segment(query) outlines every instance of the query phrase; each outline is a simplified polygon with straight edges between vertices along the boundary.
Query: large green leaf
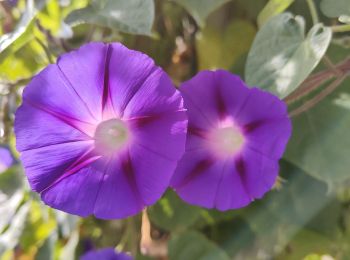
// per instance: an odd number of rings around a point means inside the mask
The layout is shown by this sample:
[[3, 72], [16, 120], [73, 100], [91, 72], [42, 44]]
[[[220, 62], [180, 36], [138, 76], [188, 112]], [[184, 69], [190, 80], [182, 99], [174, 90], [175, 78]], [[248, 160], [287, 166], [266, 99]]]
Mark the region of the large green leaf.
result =
[[[217, 223], [211, 228], [218, 229], [217, 234], [218, 237], [225, 236], [224, 241], [215, 240], [220, 246], [225, 248], [234, 259], [257, 259], [259, 254], [259, 250], [263, 249], [267, 259], [274, 259], [275, 255], [280, 253], [286, 247], [288, 243], [295, 235], [324, 210], [335, 200], [332, 196], [327, 195], [327, 185], [310, 176], [294, 165], [283, 160], [282, 159], [280, 172], [285, 180], [281, 189], [272, 191], [266, 194], [263, 199], [255, 201], [241, 212], [241, 217], [244, 221], [239, 224], [235, 229], [231, 231], [231, 237], [226, 233], [219, 229]], [[239, 223], [239, 218], [233, 218], [231, 222]], [[249, 228], [244, 225], [245, 222], [249, 223]], [[228, 230], [230, 221], [226, 221]], [[324, 227], [318, 227], [323, 231]], [[327, 221], [333, 222], [332, 219]]]
[[303, 18], [299, 16], [294, 17], [291, 13], [284, 13], [270, 19], [261, 29], [254, 40], [252, 48], [248, 55], [245, 74], [247, 83], [251, 86], [256, 86], [269, 91], [277, 95], [282, 98], [294, 91], [305, 79], [317, 65], [325, 53], [329, 45], [332, 34], [330, 29], [320, 24], [315, 25], [305, 37], [305, 23]]
[[89, 23], [109, 27], [126, 33], [150, 35], [154, 19], [154, 4], [153, 0], [100, 0], [102, 1], [94, 0], [87, 7], [73, 11], [68, 16], [65, 21], [72, 26], [82, 23]]
[[194, 231], [191, 231], [174, 236], [170, 241], [169, 244], [169, 260], [194, 260], [192, 259], [200, 260], [209, 260], [213, 259], [218, 260], [228, 260], [229, 258], [227, 254], [213, 243], [209, 241], [206, 237], [199, 233]]
[[178, 197], [174, 191], [169, 190], [166, 194], [158, 203], [151, 207], [150, 207], [148, 212], [150, 217], [151, 222], [157, 226], [165, 230], [179, 230], [184, 229], [192, 224], [200, 217], [201, 209], [190, 205], [184, 202]]
[[343, 16], [350, 16], [350, 1], [348, 0], [322, 0], [320, 7], [323, 13], [327, 16], [333, 18]]
[[200, 26], [204, 26], [205, 24], [205, 20], [209, 14], [218, 8], [225, 3], [229, 1], [230, 0], [172, 0], [180, 4], [185, 7], [186, 10], [190, 13]]
[[283, 12], [295, 1], [293, 0], [269, 0], [269, 1], [260, 13], [259, 12], [258, 19], [258, 23], [260, 27], [270, 19], [270, 18]]
[[287, 149], [286, 158], [316, 178], [323, 180], [330, 184], [340, 182], [350, 178], [349, 172], [350, 166], [349, 154], [350, 140], [350, 88], [349, 90], [350, 78], [338, 87], [337, 91], [308, 111], [296, 117], [293, 121], [293, 134]]

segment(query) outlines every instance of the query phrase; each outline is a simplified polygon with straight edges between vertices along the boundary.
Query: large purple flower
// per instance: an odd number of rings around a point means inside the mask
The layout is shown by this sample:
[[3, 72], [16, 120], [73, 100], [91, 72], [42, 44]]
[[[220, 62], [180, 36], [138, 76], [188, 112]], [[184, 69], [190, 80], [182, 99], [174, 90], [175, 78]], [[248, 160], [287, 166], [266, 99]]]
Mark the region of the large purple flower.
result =
[[2, 146], [0, 146], [0, 173], [3, 172], [13, 165], [15, 162], [15, 160], [11, 152], [8, 147]]
[[106, 219], [121, 218], [138, 213], [143, 208], [159, 199], [169, 184], [178, 160], [184, 154], [187, 120], [181, 96], [163, 70], [155, 65], [152, 59], [142, 53], [130, 50], [118, 43], [107, 44], [99, 43], [90, 43], [77, 50], [61, 56], [56, 64], [50, 65], [35, 77], [25, 89], [23, 95], [23, 103], [16, 113], [15, 128], [18, 150], [32, 189], [40, 194], [43, 201], [52, 207], [74, 214], [85, 216], [93, 214], [97, 217]]
[[261, 198], [265, 192], [271, 189], [277, 177], [279, 168], [278, 161], [282, 155], [291, 133], [291, 125], [287, 112], [285, 104], [273, 95], [256, 88], [249, 89], [240, 78], [225, 71], [220, 70], [216, 72], [206, 71], [201, 72], [190, 80], [184, 83], [180, 88], [189, 117], [186, 150], [171, 181], [171, 185], [183, 200], [189, 203], [209, 208], [216, 208], [220, 210], [225, 210], [243, 207], [256, 198]]
[[117, 252], [112, 248], [104, 248], [106, 249], [102, 249], [95, 251], [90, 251], [82, 256], [80, 259], [81, 260], [131, 260], [133, 259], [131, 256], [124, 253], [121, 253]]

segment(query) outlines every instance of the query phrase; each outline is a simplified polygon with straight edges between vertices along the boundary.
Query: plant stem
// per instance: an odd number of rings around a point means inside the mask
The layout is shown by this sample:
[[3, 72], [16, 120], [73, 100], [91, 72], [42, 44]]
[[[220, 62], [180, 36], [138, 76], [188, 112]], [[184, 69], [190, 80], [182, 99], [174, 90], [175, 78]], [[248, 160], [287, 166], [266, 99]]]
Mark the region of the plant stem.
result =
[[314, 0], [306, 0], [309, 8], [313, 23], [314, 24], [320, 23], [319, 22], [319, 20], [317, 10], [315, 5], [313, 1]]
[[142, 213], [141, 235], [140, 248], [141, 254], [162, 259], [167, 256], [167, 241], [156, 241], [152, 239], [151, 234], [151, 224], [147, 213], [147, 209], [145, 209]]
[[296, 109], [290, 112], [289, 115], [292, 117], [296, 116], [308, 110], [314, 106], [330, 94], [344, 81], [347, 76], [347, 74], [345, 74], [339, 77], [335, 80], [327, 87], [317, 95], [313, 98], [307, 101], [302, 105]]
[[346, 32], [350, 31], [350, 24], [343, 24], [345, 25], [340, 25], [332, 26], [331, 28], [334, 33], [337, 33]]
[[43, 49], [48, 59], [49, 63], [53, 63], [53, 62], [50, 51], [49, 50], [45, 44], [37, 37], [35, 37], [36, 40], [40, 45]]
[[299, 100], [310, 94], [312, 92], [322, 86], [322, 84], [335, 77], [339, 78], [343, 75], [348, 75], [350, 71], [350, 58], [346, 58], [343, 62], [335, 65], [329, 60], [327, 61], [330, 68], [317, 73], [310, 76], [301, 84], [299, 88], [284, 99], [287, 104], [290, 104]]

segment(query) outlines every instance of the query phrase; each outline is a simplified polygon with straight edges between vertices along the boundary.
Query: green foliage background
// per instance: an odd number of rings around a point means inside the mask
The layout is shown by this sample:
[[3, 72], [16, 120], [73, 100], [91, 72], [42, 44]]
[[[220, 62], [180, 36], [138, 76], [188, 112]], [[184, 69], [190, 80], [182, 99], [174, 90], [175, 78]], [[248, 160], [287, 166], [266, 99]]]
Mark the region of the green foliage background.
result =
[[[280, 176], [273, 190], [263, 198], [240, 210], [221, 212], [199, 208], [184, 203], [170, 189], [158, 203], [147, 209], [151, 227], [151, 241], [140, 246], [142, 214], [125, 220], [103, 221], [91, 217], [83, 219], [48, 208], [29, 190], [20, 162], [0, 174], [0, 259], [77, 259], [90, 244], [97, 248], [112, 247], [129, 252], [138, 259], [204, 260], [239, 259], [350, 259], [350, 78], [350, 0], [89, 0], [21, 0], [17, 1], [0, 1], [0, 143], [9, 145], [15, 155], [13, 127], [14, 112], [19, 103], [23, 88], [33, 76], [63, 53], [90, 41], [119, 41], [131, 48], [145, 52], [169, 73], [176, 85], [190, 78], [200, 70], [222, 68], [240, 75], [251, 86], [258, 86], [286, 100], [293, 120], [293, 135], [281, 163]], [[139, 249], [147, 245], [146, 252]]]

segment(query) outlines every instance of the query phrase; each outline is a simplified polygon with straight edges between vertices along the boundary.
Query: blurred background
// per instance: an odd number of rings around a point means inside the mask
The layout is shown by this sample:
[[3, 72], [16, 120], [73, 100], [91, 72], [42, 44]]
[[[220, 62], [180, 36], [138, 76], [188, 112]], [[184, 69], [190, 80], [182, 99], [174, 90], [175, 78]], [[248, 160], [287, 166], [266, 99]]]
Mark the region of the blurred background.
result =
[[[0, 0], [0, 259], [42, 260], [59, 259], [75, 259], [92, 248], [114, 247], [121, 251], [129, 252], [137, 259], [209, 260], [246, 259], [294, 259], [317, 260], [350, 259], [350, 81], [348, 77], [350, 70], [350, 0], [100, 0]], [[42, 203], [38, 195], [30, 191], [16, 151], [13, 129], [14, 113], [20, 103], [23, 88], [35, 74], [49, 64], [55, 62], [59, 55], [91, 41], [121, 42], [130, 48], [142, 51], [150, 56], [167, 71], [177, 86], [203, 69], [223, 68], [239, 75], [250, 85], [259, 86], [286, 100], [293, 118], [293, 134], [284, 157], [280, 162], [280, 175], [272, 191], [263, 198], [240, 210], [222, 212], [191, 206], [181, 201], [170, 189], [158, 203], [147, 209], [147, 213], [123, 220], [105, 221], [90, 217], [84, 219], [51, 209]]]

